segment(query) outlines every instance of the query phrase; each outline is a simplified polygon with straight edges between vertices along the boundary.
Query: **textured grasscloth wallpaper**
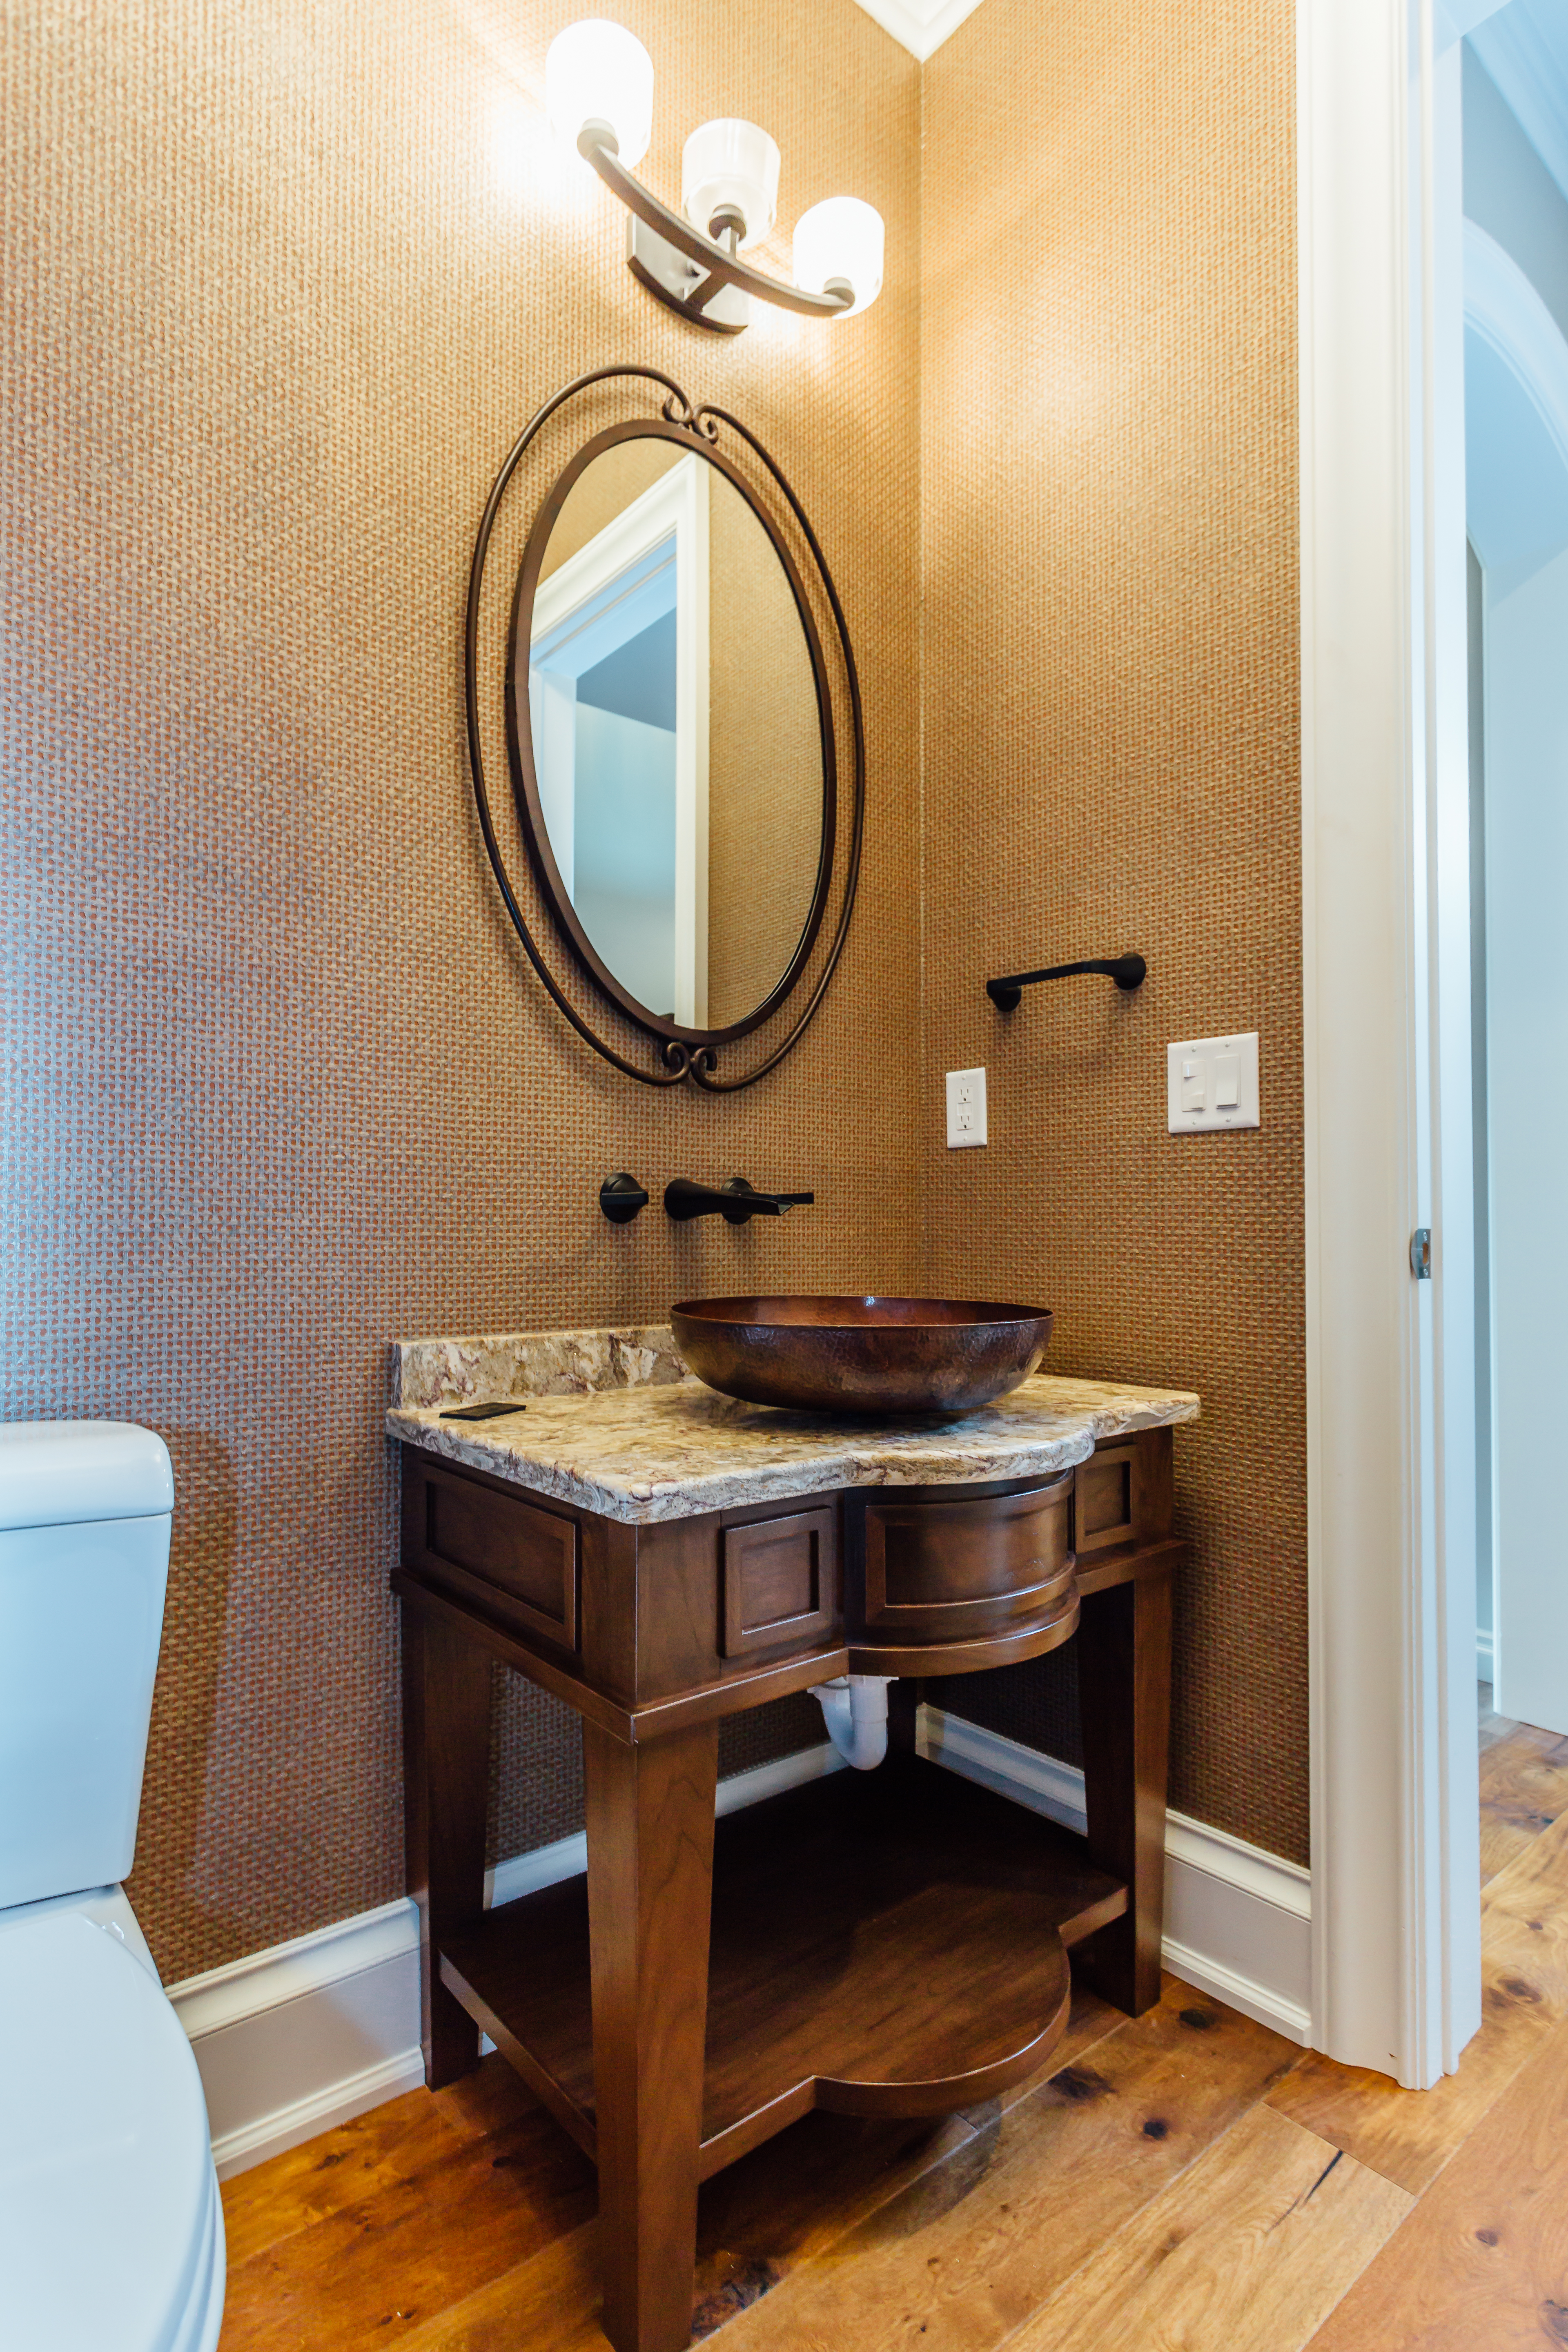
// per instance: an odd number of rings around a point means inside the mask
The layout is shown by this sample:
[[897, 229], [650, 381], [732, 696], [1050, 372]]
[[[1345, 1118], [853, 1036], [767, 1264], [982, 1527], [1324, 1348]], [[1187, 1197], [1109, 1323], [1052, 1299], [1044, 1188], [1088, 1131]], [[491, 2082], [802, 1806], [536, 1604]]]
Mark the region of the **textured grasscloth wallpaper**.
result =
[[[5, 1116], [0, 1203], [0, 1412], [133, 1416], [166, 1433], [179, 1479], [174, 1568], [132, 1898], [173, 1979], [389, 1898], [401, 1888], [395, 1621], [386, 1595], [396, 1495], [381, 1425], [391, 1335], [651, 1318], [692, 1291], [910, 1284], [917, 1266], [917, 66], [849, 0], [741, 1], [719, 13], [617, 0], [657, 63], [655, 184], [679, 196], [680, 142], [700, 119], [736, 112], [768, 125], [784, 152], [784, 219], [842, 187], [864, 194], [888, 220], [888, 289], [866, 318], [829, 331], [770, 318], [731, 341], [668, 320], [624, 267], [625, 215], [584, 170], [560, 184], [542, 158], [542, 58], [579, 0], [295, 0], [224, 10], [184, 0], [26, 0], [4, 23], [5, 400], [0, 411]], [[494, 468], [535, 405], [570, 375], [622, 359], [653, 363], [744, 416], [781, 458], [822, 531], [860, 656], [871, 751], [862, 908], [825, 1012], [784, 1071], [732, 1102], [647, 1094], [598, 1066], [572, 1038], [509, 943], [469, 808], [461, 737], [460, 622], [472, 537]], [[512, 1684], [495, 1838], [503, 1851], [565, 1833], [580, 1820], [574, 1729], [553, 1705]], [[623, 1165], [653, 1184], [679, 1173], [816, 1188], [818, 1205], [773, 1227], [605, 1223], [596, 1187]], [[729, 1767], [816, 1734], [803, 1701], [726, 1748]]]
[[[1195, 1550], [1179, 1597], [1173, 1802], [1299, 1862], [1308, 1858], [1301, 1211], [1293, 16], [1286, 0], [1204, 0], [1179, 11], [1105, 0], [984, 0], [924, 68], [922, 350], [925, 830], [925, 1104], [934, 1118], [942, 1071], [981, 1063], [989, 1070], [989, 1149], [948, 1153], [938, 1132], [927, 1157], [928, 1275], [943, 1287], [1054, 1305], [1053, 1368], [1171, 1381], [1203, 1391], [1203, 1420], [1176, 1436], [1179, 1518]], [[1258, 1028], [1265, 1126], [1258, 1132], [1172, 1138], [1164, 1132], [1165, 1041]], [[945, 1688], [947, 1702], [1039, 1744], [1072, 1747], [1070, 1656]], [[980, 988], [985, 974], [1140, 948], [1152, 975], [1135, 1000], [1086, 979], [1030, 991], [1014, 1015], [996, 1015]], [[975, 269], [977, 236], [1006, 267]]]
[[[1089, 0], [986, 0], [924, 71], [923, 320], [921, 68], [849, 0], [620, 3], [657, 63], [655, 184], [676, 194], [685, 132], [722, 112], [763, 121], [784, 149], [783, 218], [842, 188], [868, 196], [889, 223], [887, 290], [865, 319], [827, 330], [767, 314], [733, 341], [668, 320], [625, 270], [619, 207], [542, 160], [542, 56], [580, 0], [289, 0], [226, 12], [184, 0], [26, 0], [5, 17], [0, 554], [5, 1122], [0, 1136], [0, 1413], [134, 1416], [167, 1434], [179, 1479], [173, 1578], [132, 1896], [172, 1978], [387, 1899], [402, 1884], [391, 1563], [396, 1495], [381, 1423], [392, 1334], [647, 1318], [700, 1289], [947, 1285], [1041, 1294], [1059, 1310], [1055, 1361], [1202, 1387], [1206, 1419], [1178, 1441], [1182, 1513], [1198, 1545], [1181, 1622], [1177, 1801], [1294, 1855], [1305, 1822], [1289, 46], [1286, 0], [1205, 0], [1178, 15]], [[462, 747], [458, 633], [473, 529], [498, 460], [536, 404], [570, 374], [618, 360], [650, 362], [748, 418], [786, 466], [818, 526], [846, 600], [867, 697], [870, 786], [861, 908], [823, 1015], [782, 1072], [730, 1103], [640, 1093], [577, 1046], [509, 943], [468, 807]], [[1168, 1141], [1161, 1110], [1163, 1039], [1225, 1024], [1263, 1029], [1263, 1135]], [[561, 1711], [513, 1682], [495, 1799], [499, 1852], [563, 1834], [580, 1819], [574, 1738]], [[595, 1189], [619, 1168], [815, 1187], [818, 1204], [776, 1228], [603, 1223]], [[1088, 984], [1033, 999], [1004, 1027], [979, 983], [1014, 960], [1133, 944], [1154, 967], [1138, 1004]], [[941, 1071], [989, 1066], [994, 1144], [951, 1159], [940, 1147]], [[1062, 1695], [975, 1682], [963, 1696], [1029, 1736], [1062, 1738]], [[727, 1768], [815, 1736], [804, 1700], [730, 1741]]]

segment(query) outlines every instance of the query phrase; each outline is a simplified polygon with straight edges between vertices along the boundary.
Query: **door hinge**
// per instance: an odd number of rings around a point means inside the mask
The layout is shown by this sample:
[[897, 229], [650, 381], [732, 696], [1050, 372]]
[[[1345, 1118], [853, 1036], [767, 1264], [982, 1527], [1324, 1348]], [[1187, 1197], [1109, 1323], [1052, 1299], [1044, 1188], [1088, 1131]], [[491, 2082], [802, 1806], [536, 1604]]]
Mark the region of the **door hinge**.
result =
[[1418, 1279], [1430, 1279], [1432, 1274], [1431, 1229], [1426, 1227], [1418, 1227], [1412, 1233], [1409, 1247], [1409, 1258], [1412, 1274]]

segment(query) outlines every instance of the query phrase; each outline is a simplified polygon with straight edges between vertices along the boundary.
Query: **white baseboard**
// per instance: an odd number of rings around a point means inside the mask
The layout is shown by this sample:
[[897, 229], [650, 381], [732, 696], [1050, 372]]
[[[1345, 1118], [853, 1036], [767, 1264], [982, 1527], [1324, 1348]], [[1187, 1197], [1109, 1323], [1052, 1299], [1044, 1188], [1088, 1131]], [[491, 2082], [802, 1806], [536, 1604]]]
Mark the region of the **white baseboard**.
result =
[[[170, 1987], [168, 1994], [191, 2040], [202, 2072], [217, 2171], [226, 2179], [420, 2084], [425, 2078], [419, 2039], [418, 1916], [413, 1901], [403, 1898]], [[502, 1863], [487, 1875], [486, 1902], [504, 1902], [585, 1871], [585, 1838], [579, 1833]], [[721, 1781], [716, 1810], [721, 1815], [845, 1767], [834, 1748], [821, 1745]]]
[[[202, 2071], [219, 2176], [228, 2178], [423, 2082], [418, 2036], [418, 1922], [415, 1904], [404, 1898], [171, 1987], [170, 1997], [192, 2041]], [[1302, 2043], [1309, 2040], [1310, 1882], [1306, 1871], [1175, 1812], [1168, 1816], [1165, 1964], [1188, 1983]], [[929, 1706], [919, 1716], [921, 1753], [1079, 1831], [1085, 1824], [1082, 1772]], [[487, 1901], [504, 1902], [584, 1872], [586, 1843], [582, 1832], [501, 1863], [487, 1879]], [[835, 1749], [822, 1745], [721, 1782], [716, 1810], [722, 1814], [844, 1767]]]
[[[1307, 1870], [1173, 1811], [1167, 1815], [1164, 1964], [1184, 1980], [1302, 2045], [1310, 2038], [1310, 1877]], [[916, 1737], [921, 1753], [1079, 1832], [1086, 1826], [1082, 1771], [933, 1706], [921, 1706]]]

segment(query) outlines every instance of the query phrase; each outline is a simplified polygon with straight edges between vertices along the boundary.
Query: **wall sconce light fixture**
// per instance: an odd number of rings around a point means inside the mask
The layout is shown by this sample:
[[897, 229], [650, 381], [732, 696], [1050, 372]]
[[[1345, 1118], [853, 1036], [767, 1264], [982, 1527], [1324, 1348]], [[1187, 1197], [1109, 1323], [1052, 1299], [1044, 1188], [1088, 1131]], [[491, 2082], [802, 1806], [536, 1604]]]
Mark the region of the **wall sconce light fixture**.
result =
[[718, 120], [700, 126], [684, 143], [681, 215], [664, 205], [633, 175], [652, 140], [653, 66], [647, 51], [631, 32], [605, 19], [588, 19], [567, 27], [552, 43], [546, 58], [546, 101], [552, 127], [584, 156], [629, 211], [628, 265], [639, 280], [671, 309], [709, 330], [734, 334], [747, 326], [752, 295], [795, 312], [828, 319], [854, 315], [873, 302], [883, 282], [884, 224], [873, 206], [853, 197], [831, 197], [809, 208], [796, 225], [793, 244], [794, 285], [776, 279], [739, 257], [769, 233], [776, 215], [780, 153], [769, 134], [743, 120]]

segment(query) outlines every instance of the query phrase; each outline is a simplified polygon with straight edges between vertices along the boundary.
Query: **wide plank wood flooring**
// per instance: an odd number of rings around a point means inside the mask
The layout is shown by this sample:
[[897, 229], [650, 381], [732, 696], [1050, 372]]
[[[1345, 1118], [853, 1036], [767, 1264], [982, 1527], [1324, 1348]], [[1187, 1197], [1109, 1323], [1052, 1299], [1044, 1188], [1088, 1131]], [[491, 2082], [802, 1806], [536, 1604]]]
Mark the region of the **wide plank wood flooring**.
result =
[[[1159, 2006], [1137, 2021], [1079, 1994], [1068, 2039], [1037, 2079], [967, 2113], [931, 2123], [872, 2123], [814, 2115], [714, 2179], [702, 2189], [697, 2339], [722, 2336], [721, 2352], [1500, 2352], [1568, 2346], [1568, 1741], [1495, 1717], [1483, 1693], [1480, 1790], [1485, 1997], [1483, 2024], [1456, 2074], [1424, 2095], [1315, 2056], [1170, 1978]], [[412, 2093], [226, 2184], [231, 2277], [221, 2351], [599, 2352], [594, 2171], [497, 2056], [442, 2094]]]

